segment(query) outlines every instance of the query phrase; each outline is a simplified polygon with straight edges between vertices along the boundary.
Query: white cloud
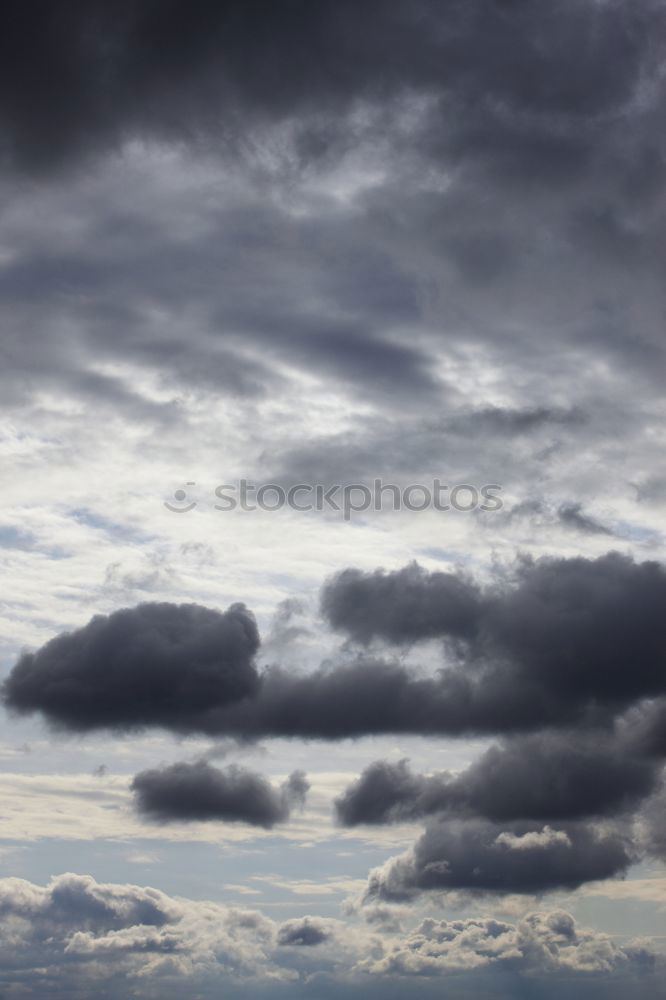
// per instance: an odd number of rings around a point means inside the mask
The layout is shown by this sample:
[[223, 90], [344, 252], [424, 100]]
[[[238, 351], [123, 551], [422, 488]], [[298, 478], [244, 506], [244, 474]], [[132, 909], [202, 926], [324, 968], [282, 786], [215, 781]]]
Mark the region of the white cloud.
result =
[[649, 968], [654, 958], [646, 946], [618, 946], [606, 935], [577, 927], [572, 917], [564, 911], [531, 913], [515, 925], [487, 917], [450, 921], [428, 918], [404, 936], [381, 936], [389, 929], [384, 921], [375, 921], [374, 930], [308, 914], [279, 924], [255, 910], [170, 896], [154, 888], [97, 882], [90, 876], [69, 873], [53, 878], [45, 887], [15, 878], [0, 880], [0, 985], [21, 984], [26, 996], [40, 997], [46, 989], [66, 997], [68, 989], [79, 991], [105, 990], [107, 996], [181, 997], [184, 983], [191, 997], [242, 986], [247, 990], [281, 982], [307, 985], [312, 975], [325, 968], [330, 981], [344, 991], [351, 984], [354, 997], [375, 981], [476, 972], [493, 966], [531, 975], [627, 974]]
[[566, 832], [554, 830], [547, 825], [540, 831], [532, 831], [522, 835], [518, 835], [508, 832], [501, 832], [494, 842], [511, 850], [531, 850], [548, 847], [556, 844], [571, 847], [571, 840]]

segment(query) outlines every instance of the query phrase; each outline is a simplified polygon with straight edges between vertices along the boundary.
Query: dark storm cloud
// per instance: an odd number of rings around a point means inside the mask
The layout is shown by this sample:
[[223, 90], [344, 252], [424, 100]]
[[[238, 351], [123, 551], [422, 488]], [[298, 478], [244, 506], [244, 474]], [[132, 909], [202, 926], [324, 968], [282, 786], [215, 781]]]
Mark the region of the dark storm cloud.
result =
[[42, 5], [11, 3], [6, 11], [0, 60], [3, 99], [0, 108], [6, 157], [41, 169], [133, 134], [195, 139], [218, 130], [231, 137], [251, 119], [278, 121], [317, 110], [319, 118], [298, 135], [297, 149], [305, 158], [323, 157], [337, 136], [336, 117], [358, 99], [386, 98], [408, 92], [435, 94], [447, 106], [465, 107], [468, 115], [458, 134], [436, 133], [429, 140], [431, 154], [473, 152], [480, 160], [492, 153], [503, 171], [569, 177], [591, 151], [592, 125], [629, 100], [655, 60], [654, 40], [661, 26], [661, 7], [655, 2], [595, 4], [567, 0], [554, 8], [544, 0], [530, 4], [399, 2], [390, 5], [371, 0], [361, 10], [349, 0], [311, 4], [300, 2], [173, 1], [167, 5], [148, 0], [138, 3], [73, 0], [61, 12]]
[[468, 810], [496, 821], [516, 819], [574, 819], [592, 816], [612, 815], [626, 810], [651, 791], [656, 781], [655, 767], [651, 761], [629, 755], [625, 747], [600, 733], [593, 731], [582, 735], [568, 732], [537, 734], [513, 739], [502, 746], [490, 748], [455, 780], [456, 791]]
[[293, 674], [275, 666], [258, 675], [251, 660], [258, 643], [255, 624], [241, 605], [223, 614], [194, 606], [145, 605], [92, 619], [83, 629], [55, 638], [35, 653], [22, 655], [4, 684], [5, 706], [20, 713], [39, 711], [53, 724], [74, 730], [102, 728], [132, 729], [156, 724], [176, 731], [256, 737], [276, 735], [335, 739], [375, 732], [465, 729], [458, 716], [467, 686], [455, 677], [447, 686], [435, 679], [417, 678], [401, 665], [370, 660], [319, 669], [310, 674]]
[[338, 820], [346, 826], [392, 822], [426, 815], [430, 812], [444, 811], [451, 803], [449, 788], [453, 779], [449, 773], [438, 774], [428, 778], [411, 773], [406, 760], [393, 763], [386, 761], [376, 761], [368, 766], [357, 781], [353, 782], [335, 802], [335, 808]]
[[[481, 417], [445, 422], [447, 446], [433, 427], [434, 456], [470, 458], [463, 435], [543, 433], [556, 409], [540, 380], [552, 384], [552, 398], [566, 398], [551, 381], [553, 337], [619, 360], [624, 374], [638, 368], [651, 380], [663, 373], [661, 284], [643, 286], [639, 316], [631, 315], [636, 268], [646, 272], [662, 254], [656, 205], [663, 186], [659, 62], [664, 8], [656, 2], [529, 4], [405, 2], [339, 2], [221, 2], [74, 0], [58, 15], [45, 6], [10, 4], [0, 44], [0, 145], [14, 167], [45, 172], [95, 152], [104, 190], [71, 192], [76, 218], [86, 218], [83, 246], [72, 234], [63, 242], [59, 203], [40, 205], [46, 223], [54, 210], [55, 232], [7, 229], [13, 254], [0, 271], [0, 292], [8, 309], [3, 388], [7, 402], [29, 404], [43, 387], [150, 424], [184, 422], [188, 415], [182, 391], [232, 395], [241, 403], [285, 389], [283, 366], [314, 372], [349, 392], [381, 400], [390, 428], [366, 428], [342, 475], [354, 474], [352, 457], [365, 476], [379, 460], [413, 468], [418, 455], [428, 461], [420, 420], [395, 419], [394, 394], [412, 412], [428, 395], [446, 412], [463, 392], [448, 385], [443, 400], [436, 354], [479, 342], [503, 371], [518, 369], [525, 396], [513, 410], [479, 405]], [[206, 224], [183, 232], [169, 201], [129, 202], [104, 172], [110, 161], [100, 155], [134, 137], [189, 144], [196, 154], [222, 153], [258, 182], [260, 204], [249, 194], [205, 209]], [[349, 209], [331, 211], [326, 196], [296, 215], [271, 195], [278, 174], [292, 192], [321, 171], [339, 168], [347, 153], [381, 149], [383, 177]], [[90, 369], [119, 360], [149, 371], [175, 398], [157, 404], [128, 375], [110, 376]], [[424, 182], [440, 173], [447, 177], [446, 191]], [[191, 191], [188, 218], [199, 203], [200, 191]], [[327, 444], [345, 458], [345, 440]], [[571, 393], [570, 371], [560, 373]]]
[[478, 629], [481, 606], [481, 593], [473, 583], [451, 573], [438, 572], [428, 573], [415, 563], [393, 573], [386, 573], [380, 570], [368, 575], [356, 569], [346, 569], [323, 587], [321, 598], [322, 612], [333, 629], [347, 632], [354, 641], [367, 642], [378, 636], [394, 643], [412, 642], [444, 635], [470, 638]]
[[532, 692], [534, 717], [548, 718], [549, 709], [596, 700], [618, 704], [663, 691], [666, 680], [666, 629], [662, 612], [666, 603], [666, 573], [657, 562], [637, 562], [616, 552], [598, 558], [544, 559], [519, 563], [513, 581], [481, 592], [473, 588], [465, 588], [464, 618], [460, 617], [460, 578], [453, 584], [448, 574], [428, 573], [416, 567], [389, 573], [346, 570], [334, 577], [322, 590], [322, 611], [333, 627], [365, 642], [374, 637], [393, 643], [409, 643], [438, 636], [459, 640], [468, 636], [466, 684], [483, 676], [483, 695], [493, 694], [503, 704]]
[[394, 764], [383, 760], [371, 764], [335, 803], [338, 820], [345, 826], [404, 821], [436, 813], [477, 816], [496, 821], [528, 819], [552, 821], [618, 814], [633, 806], [652, 791], [657, 780], [657, 765], [650, 760], [630, 756], [622, 745], [613, 743], [606, 734], [547, 733], [515, 738], [500, 747], [493, 746], [458, 776], [445, 772], [429, 776], [414, 774], [404, 760]]
[[325, 942], [331, 939], [331, 930], [330, 923], [321, 918], [310, 917], [287, 921], [278, 928], [277, 943], [282, 946], [292, 946], [311, 947]]
[[367, 900], [405, 901], [423, 892], [459, 890], [476, 893], [522, 893], [535, 894], [558, 889], [575, 889], [589, 881], [609, 878], [625, 871], [637, 856], [628, 839], [621, 831], [606, 828], [602, 831], [583, 824], [562, 823], [555, 828], [527, 823], [514, 823], [507, 826], [480, 820], [462, 821], [432, 821], [411, 850], [391, 860], [382, 868], [370, 873], [367, 892]]
[[666, 690], [666, 574], [660, 565], [611, 553], [596, 559], [547, 559], [519, 562], [511, 579], [482, 590], [464, 578], [410, 567], [393, 573], [345, 571], [324, 586], [322, 607], [353, 636], [377, 636], [401, 643], [437, 637], [454, 640], [449, 664], [432, 677], [402, 663], [368, 657], [324, 665], [310, 673], [296, 673], [274, 665], [258, 673], [252, 661], [259, 642], [254, 620], [242, 605], [233, 605], [225, 614], [192, 605], [147, 604], [95, 618], [83, 628], [52, 640], [35, 653], [25, 653], [12, 670], [3, 688], [6, 707], [23, 713], [39, 711], [52, 723], [75, 730], [161, 726], [177, 731], [252, 737], [279, 736], [333, 739], [391, 732], [431, 734], [507, 733], [556, 725], [604, 723], [639, 700]]
[[160, 769], [145, 770], [136, 775], [131, 785], [139, 812], [151, 819], [165, 821], [194, 821], [215, 820], [229, 822], [242, 822], [268, 829], [288, 819], [292, 805], [302, 804], [309, 785], [302, 772], [294, 772], [280, 789], [274, 788], [264, 777], [234, 765], [219, 770], [203, 760], [193, 763], [180, 762]]
[[95, 617], [83, 628], [53, 638], [36, 653], [23, 653], [4, 685], [5, 705], [22, 714], [40, 708], [54, 724], [79, 731], [101, 726], [131, 728], [149, 725], [178, 725], [178, 720], [194, 720], [212, 705], [221, 705], [255, 693], [260, 682], [252, 659], [260, 646], [256, 623], [243, 604], [235, 604], [223, 613], [193, 604], [147, 603]]
[[[384, 463], [413, 469], [417, 461], [471, 460], [464, 435], [545, 435], [563, 399], [588, 403], [578, 352], [610, 358], [627, 380], [648, 380], [658, 393], [663, 377], [661, 249], [663, 5], [655, 1], [502, 3], [368, 0], [361, 12], [353, 0], [221, 2], [74, 0], [57, 13], [46, 5], [9, 3], [0, 40], [0, 148], [13, 168], [44, 176], [93, 154], [98, 188], [73, 173], [63, 188], [8, 182], [6, 201], [24, 208], [5, 220], [12, 253], [0, 270], [0, 291], [8, 311], [1, 386], [8, 405], [34, 404], [44, 389], [149, 424], [184, 424], [189, 393], [233, 395], [240, 405], [287, 389], [292, 368], [334, 381], [340, 391], [381, 402], [387, 426], [366, 425], [364, 433], [322, 443], [348, 479]], [[220, 201], [193, 184], [185, 214], [173, 208], [171, 191], [127, 198], [137, 176], [118, 180], [105, 153], [136, 137], [190, 150], [175, 172], [223, 155], [222, 175], [251, 178], [243, 195]], [[509, 380], [516, 399], [505, 413], [479, 400], [480, 417], [469, 422], [456, 411], [472, 403], [455, 378], [441, 385], [441, 352], [455, 364], [472, 344]], [[339, 169], [354, 183], [375, 156], [382, 175], [349, 198], [307, 192], [309, 182]], [[444, 446], [434, 426], [426, 449], [420, 410], [427, 395], [440, 413], [455, 413]], [[135, 366], [149, 373], [174, 398], [158, 402], [137, 384]], [[311, 473], [319, 448], [282, 449], [276, 448]], [[525, 475], [526, 458], [503, 449], [501, 469]], [[494, 444], [481, 451], [484, 466], [498, 467]], [[92, 370], [121, 361], [122, 376]], [[287, 204], [294, 191], [307, 210], [291, 212]], [[576, 352], [550, 350], [575, 341]], [[39, 216], [39, 232], [25, 222]]]
[[[370, 659], [360, 659], [347, 664], [326, 665], [310, 673], [295, 674], [276, 666], [264, 671], [259, 694], [201, 716], [200, 725], [203, 730], [212, 733], [234, 733], [251, 737], [276, 736], [337, 740], [343, 738], [390, 732], [464, 732], [470, 720], [462, 714], [469, 691], [456, 675], [446, 679], [422, 678], [400, 664]], [[494, 709], [484, 703], [477, 710], [489, 722]]]

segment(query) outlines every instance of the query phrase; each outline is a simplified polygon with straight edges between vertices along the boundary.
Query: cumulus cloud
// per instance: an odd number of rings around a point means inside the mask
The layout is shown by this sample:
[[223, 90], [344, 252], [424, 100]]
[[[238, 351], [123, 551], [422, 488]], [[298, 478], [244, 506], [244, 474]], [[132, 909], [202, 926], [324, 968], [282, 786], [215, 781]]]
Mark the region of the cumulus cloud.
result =
[[302, 918], [285, 922], [278, 930], [277, 940], [279, 945], [284, 946], [309, 947], [321, 944], [329, 940], [332, 935], [332, 922], [319, 918], [307, 916]]
[[346, 569], [322, 587], [321, 601], [322, 612], [332, 628], [346, 632], [354, 641], [367, 642], [377, 636], [393, 643], [415, 642], [444, 635], [468, 638], [475, 634], [479, 624], [480, 606], [480, 591], [473, 583], [451, 573], [438, 572], [428, 573], [415, 563], [393, 573], [386, 573], [380, 570], [367, 574], [354, 569]]
[[598, 973], [633, 967], [640, 969], [652, 956], [638, 948], [618, 946], [608, 935], [578, 928], [572, 916], [564, 911], [530, 913], [516, 925], [491, 918], [446, 921], [428, 918], [405, 937], [385, 947], [380, 957], [367, 960], [366, 965], [370, 971], [405, 976], [440, 976], [449, 972], [460, 972], [483, 968], [523, 971], [546, 969], [552, 971]]
[[0, 881], [0, 922], [2, 934], [0, 981], [7, 989], [21, 983], [28, 997], [53, 989], [56, 996], [67, 996], [67, 989], [90, 992], [102, 981], [120, 996], [135, 982], [142, 996], [141, 977], [163, 979], [166, 991], [172, 981], [192, 976], [194, 981], [205, 977], [211, 958], [218, 971], [249, 977], [267, 964], [275, 939], [275, 925], [259, 913], [169, 897], [158, 890], [131, 885], [98, 883], [90, 876], [70, 873], [55, 877], [44, 887], [13, 878]]
[[91, 619], [85, 627], [56, 637], [36, 652], [22, 655], [4, 686], [5, 705], [20, 714], [40, 709], [53, 723], [78, 731], [102, 726], [132, 728], [148, 725], [168, 725], [203, 716], [210, 708], [240, 699], [256, 691], [259, 680], [253, 660], [260, 644], [255, 620], [243, 604], [234, 604], [224, 613], [193, 604], [144, 603]]
[[193, 763], [180, 762], [160, 769], [145, 770], [135, 776], [131, 785], [139, 812], [154, 820], [173, 821], [217, 820], [227, 822], [242, 822], [268, 829], [288, 820], [292, 806], [303, 804], [309, 785], [303, 771], [294, 771], [280, 788], [275, 788], [262, 776], [235, 765], [222, 769], [214, 767], [204, 760]]
[[507, 847], [512, 850], [531, 850], [558, 844], [568, 847], [572, 846], [569, 835], [565, 831], [552, 829], [547, 825], [540, 831], [531, 831], [519, 835], [509, 832], [502, 832], [496, 839], [495, 844]]
[[[637, 562], [616, 552], [596, 558], [547, 558], [519, 563], [513, 581], [468, 594], [466, 619], [469, 641], [462, 649], [456, 598], [448, 599], [449, 576], [413, 568], [391, 572], [343, 571], [323, 588], [322, 610], [333, 626], [367, 642], [373, 636], [395, 644], [437, 637], [458, 642], [456, 648], [468, 671], [460, 684], [468, 699], [478, 699], [466, 709], [470, 718], [478, 712], [480, 729], [488, 725], [482, 714], [496, 712], [498, 729], [503, 715], [508, 728], [529, 712], [534, 726], [564, 719], [573, 711], [592, 704], [618, 706], [661, 692], [666, 684], [666, 635], [660, 610], [666, 598], [666, 574], [658, 562]], [[526, 719], [518, 724], [529, 728]]]
[[602, 827], [581, 823], [561, 823], [556, 829], [526, 822], [501, 825], [482, 820], [441, 820], [431, 820], [413, 848], [370, 873], [366, 896], [369, 901], [407, 901], [424, 892], [442, 892], [458, 890], [474, 894], [501, 893], [538, 894], [557, 889], [575, 889], [585, 883], [622, 874], [636, 858], [637, 852], [622, 827]]
[[652, 791], [658, 778], [659, 764], [655, 761], [629, 752], [626, 746], [603, 731], [593, 732], [538, 733], [512, 739], [499, 746], [492, 746], [459, 775], [444, 773], [429, 775], [414, 774], [405, 762], [378, 761], [368, 766], [356, 782], [352, 783], [336, 801], [338, 821], [347, 826], [408, 820], [437, 813], [478, 815], [496, 821], [520, 819], [569, 819], [617, 814], [632, 808]]
[[[458, 921], [426, 919], [412, 930], [396, 936], [343, 927], [338, 921], [313, 915], [295, 918], [279, 924], [257, 911], [230, 907], [214, 902], [171, 897], [155, 889], [128, 884], [105, 884], [89, 876], [70, 873], [53, 878], [45, 887], [14, 878], [0, 880], [0, 988], [29, 997], [49, 995], [59, 998], [102, 994], [110, 998], [159, 996], [181, 998], [185, 989], [203, 997], [226, 995], [236, 1000], [251, 991], [255, 996], [311, 996], [314, 984], [324, 981], [331, 996], [403, 996], [405, 977], [437, 977], [439, 994], [443, 988], [475, 995], [478, 971], [509, 969], [533, 987], [536, 982], [557, 991], [562, 973], [582, 989], [590, 973], [606, 976], [601, 984], [608, 991], [642, 983], [646, 998], [655, 987], [651, 971], [658, 957], [649, 945], [615, 944], [607, 935], [579, 927], [570, 915], [562, 911], [530, 913], [516, 925], [484, 916]], [[326, 978], [313, 974], [315, 957], [326, 962]], [[514, 978], [513, 989], [523, 984]]]

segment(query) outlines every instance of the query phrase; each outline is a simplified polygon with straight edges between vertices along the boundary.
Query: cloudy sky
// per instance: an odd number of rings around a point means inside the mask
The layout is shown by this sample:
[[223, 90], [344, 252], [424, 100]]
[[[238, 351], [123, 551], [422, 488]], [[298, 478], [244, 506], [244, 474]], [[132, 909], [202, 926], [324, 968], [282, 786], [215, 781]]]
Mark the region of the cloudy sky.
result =
[[665, 997], [666, 947], [666, 491], [665, 442], [666, 10], [663, 0], [71, 0], [7, 2], [0, 34], [0, 244], [2, 455], [0, 650], [2, 693], [0, 752], [0, 998], [306, 1000], [590, 1000]]

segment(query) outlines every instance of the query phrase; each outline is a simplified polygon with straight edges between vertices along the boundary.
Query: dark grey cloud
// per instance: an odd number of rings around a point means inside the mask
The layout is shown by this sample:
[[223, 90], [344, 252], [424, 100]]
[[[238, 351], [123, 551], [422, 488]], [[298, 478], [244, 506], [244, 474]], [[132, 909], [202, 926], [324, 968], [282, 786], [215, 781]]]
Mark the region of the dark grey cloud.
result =
[[332, 626], [366, 642], [374, 636], [391, 643], [409, 643], [438, 636], [458, 641], [468, 635], [468, 647], [462, 655], [466, 663], [465, 683], [474, 691], [474, 680], [485, 698], [492, 693], [501, 703], [516, 702], [531, 693], [533, 718], [547, 722], [551, 711], [564, 711], [575, 702], [618, 704], [661, 692], [666, 682], [665, 666], [666, 640], [662, 611], [666, 597], [666, 574], [658, 562], [636, 562], [615, 552], [598, 558], [544, 559], [519, 563], [513, 581], [483, 590], [465, 589], [464, 624], [461, 628], [458, 590], [463, 580], [417, 569], [369, 573], [347, 569], [327, 583], [322, 594], [322, 610]]
[[[236, 605], [223, 615], [204, 608], [152, 604], [93, 618], [83, 629], [58, 637], [33, 654], [22, 655], [3, 686], [5, 705], [18, 713], [40, 711], [52, 724], [74, 730], [105, 728], [131, 729], [155, 725], [186, 732], [255, 737], [274, 735], [331, 739], [390, 731], [465, 731], [466, 721], [458, 716], [467, 686], [454, 677], [450, 684], [431, 678], [419, 678], [402, 665], [367, 659], [298, 674], [273, 666], [258, 674], [251, 660], [258, 643], [255, 624], [244, 608]], [[144, 622], [150, 627], [142, 648], [135, 639], [143, 634]], [[173, 631], [181, 618], [184, 624], [182, 636]], [[120, 665], [113, 671], [104, 668], [108, 662]], [[199, 616], [201, 629], [193, 630]]]
[[156, 700], [126, 709], [124, 696], [104, 705], [96, 703], [106, 686], [91, 679], [79, 697], [52, 697], [47, 684], [34, 690], [29, 680], [21, 681], [25, 670], [10, 673], [5, 686], [5, 705], [20, 712], [40, 711], [54, 725], [76, 731], [104, 728], [131, 730], [145, 726], [158, 726], [182, 733], [203, 733], [218, 737], [227, 735], [249, 738], [276, 736], [332, 740], [391, 732], [462, 735], [471, 732], [492, 732], [539, 727], [547, 716], [552, 722], [582, 716], [587, 706], [557, 706], [545, 716], [532, 713], [532, 691], [516, 692], [511, 700], [498, 700], [498, 692], [491, 686], [486, 692], [480, 682], [472, 687], [461, 673], [446, 671], [439, 678], [423, 677], [399, 663], [363, 657], [353, 662], [320, 667], [311, 673], [296, 674], [279, 667], [268, 667], [259, 677], [256, 695], [230, 700], [229, 692], [220, 686], [214, 688], [212, 696], [189, 709], [168, 702], [165, 708]]
[[525, 822], [503, 825], [481, 820], [451, 821], [440, 820], [430, 822], [412, 849], [369, 874], [367, 900], [406, 901], [423, 892], [457, 890], [474, 893], [519, 893], [536, 894], [559, 889], [576, 889], [586, 882], [609, 878], [623, 873], [636, 858], [636, 851], [622, 829], [599, 828], [579, 823], [558, 823], [556, 827]]
[[[131, 218], [111, 178], [101, 204], [90, 205], [87, 240], [62, 245], [50, 237], [36, 246], [22, 228], [13, 233], [17, 250], [0, 270], [0, 300], [10, 321], [2, 350], [6, 365], [7, 405], [23, 406], [32, 401], [37, 387], [92, 401], [146, 422], [174, 423], [187, 417], [186, 393], [233, 396], [239, 406], [276, 395], [291, 386], [285, 367], [311, 371], [339, 383], [348, 392], [382, 398], [398, 392], [404, 400], [438, 393], [430, 349], [389, 335], [398, 320], [394, 301], [387, 301], [372, 288], [402, 286], [405, 298], [417, 296], [413, 280], [367, 239], [352, 235], [348, 218], [299, 219], [246, 189], [231, 203], [226, 199], [202, 224], [203, 231], [186, 239], [170, 225], [171, 206], [163, 204], [158, 213], [138, 204]], [[129, 362], [154, 376], [167, 399], [157, 402], [141, 392], [127, 375], [107, 375], [95, 370], [101, 362]], [[365, 298], [356, 287], [360, 267], [368, 274]], [[364, 260], [354, 270], [340, 264], [352, 253]], [[55, 343], [49, 331], [58, 319], [65, 330]], [[409, 321], [418, 323], [420, 311], [413, 302]], [[199, 211], [196, 195], [187, 209]], [[282, 270], [275, 267], [276, 256], [285, 262]]]
[[[428, 778], [412, 774], [405, 759], [394, 764], [387, 761], [377, 761], [369, 765], [358, 779], [349, 786], [335, 802], [335, 808], [338, 820], [345, 826], [353, 826], [363, 824], [377, 824], [422, 816], [431, 811], [443, 811], [448, 804], [447, 793], [453, 777], [447, 772]], [[435, 802], [434, 808], [429, 809], [430, 800]], [[432, 796], [427, 795], [432, 789]]]
[[52, 639], [35, 653], [23, 653], [4, 685], [5, 705], [19, 713], [27, 713], [41, 707], [51, 722], [77, 731], [103, 726], [131, 729], [147, 725], [178, 725], [178, 719], [195, 719], [214, 705], [221, 705], [255, 693], [260, 682], [253, 660], [260, 642], [255, 621], [243, 604], [234, 604], [224, 613], [193, 604], [147, 603], [92, 618], [85, 627]]
[[[351, 323], [341, 317], [329, 319], [315, 313], [298, 315], [291, 312], [283, 317], [273, 315], [270, 332], [264, 333], [262, 329], [254, 329], [254, 336], [274, 353], [288, 361], [294, 361], [307, 368], [321, 371], [353, 386], [373, 386], [373, 391], [399, 389], [405, 393], [433, 393], [437, 386], [437, 380], [432, 371], [432, 357], [428, 352], [404, 343], [395, 343], [361, 322]], [[262, 314], [259, 319], [265, 331], [265, 318]]]
[[439, 636], [453, 641], [446, 665], [433, 677], [397, 661], [367, 656], [326, 664], [307, 674], [272, 665], [259, 673], [252, 660], [259, 644], [255, 623], [243, 605], [234, 605], [224, 614], [191, 605], [148, 604], [92, 619], [83, 629], [55, 638], [35, 653], [24, 653], [3, 686], [6, 706], [21, 713], [41, 712], [49, 721], [74, 730], [162, 726], [176, 731], [250, 737], [278, 736], [333, 739], [391, 732], [430, 734], [506, 733], [577, 724], [606, 724], [631, 705], [666, 689], [666, 628], [662, 611], [666, 597], [666, 574], [659, 564], [610, 553], [598, 558], [547, 559], [519, 562], [511, 578], [482, 590], [462, 577], [410, 568], [393, 573], [345, 571], [324, 586], [323, 603], [337, 627], [364, 638], [374, 636], [400, 643]]
[[658, 766], [654, 761], [629, 754], [626, 747], [600, 732], [580, 733], [538, 733], [514, 738], [501, 746], [493, 746], [457, 776], [444, 772], [427, 776], [412, 773], [405, 760], [395, 763], [376, 761], [335, 801], [338, 820], [348, 826], [409, 820], [433, 814], [478, 816], [495, 821], [528, 819], [549, 821], [619, 814], [632, 808], [652, 791], [657, 781]]
[[[310, 673], [295, 674], [278, 667], [271, 667], [264, 672], [258, 697], [244, 700], [226, 708], [212, 711], [200, 721], [206, 731], [220, 733], [229, 732], [255, 736], [283, 736], [333, 740], [389, 732], [464, 732], [466, 724], [460, 713], [465, 697], [465, 686], [454, 678], [451, 682], [419, 676], [401, 664], [370, 659], [360, 659], [350, 663], [327, 664]], [[479, 714], [487, 710], [481, 706]]]
[[307, 947], [319, 945], [331, 939], [332, 934], [330, 923], [320, 918], [306, 916], [302, 918], [288, 921], [282, 924], [278, 930], [277, 941], [280, 946], [294, 946]]
[[241, 822], [269, 829], [288, 819], [292, 805], [303, 803], [309, 785], [303, 772], [294, 772], [283, 786], [275, 788], [262, 776], [233, 764], [221, 770], [203, 760], [193, 763], [180, 762], [160, 769], [145, 770], [135, 776], [131, 786], [139, 812], [156, 821], [192, 821], [215, 820], [227, 822]]
[[515, 738], [501, 746], [490, 748], [456, 779], [457, 793], [470, 811], [496, 821], [516, 819], [574, 819], [584, 817], [610, 815], [625, 811], [650, 792], [656, 781], [655, 767], [652, 761], [630, 755], [622, 744], [592, 730], [583, 734], [569, 732], [537, 734]]
[[[269, 445], [271, 457], [284, 451], [283, 471], [321, 467], [320, 443], [346, 479], [419, 465], [479, 465], [496, 482], [497, 468], [520, 479], [543, 468], [536, 454], [526, 455], [528, 439], [558, 436], [568, 448], [574, 426], [558, 416], [580, 404], [591, 411], [595, 447], [608, 448], [610, 409], [625, 441], [635, 433], [650, 450], [638, 401], [659, 392], [663, 378], [663, 284], [658, 269], [662, 245], [663, 6], [656, 0], [614, 2], [450, 3], [369, 0], [362, 13], [352, 1], [266, 3], [73, 0], [60, 17], [40, 5], [10, 5], [1, 44], [0, 145], [6, 163], [41, 179], [37, 185], [7, 182], [6, 201], [26, 206], [6, 221], [11, 255], [0, 270], [0, 293], [7, 315], [3, 348], [3, 396], [8, 406], [39, 406], [44, 390], [147, 426], [184, 426], [190, 395], [232, 396], [238, 408], [297, 389], [293, 369], [335, 384], [336, 391], [380, 403], [375, 420], [317, 443]], [[165, 197], [127, 199], [128, 183], [106, 173], [113, 152], [133, 139], [161, 141], [196, 158], [221, 157], [225, 177], [239, 167], [249, 189], [225, 199], [190, 190], [185, 214]], [[493, 406], [456, 373], [471, 351], [501, 374], [513, 402]], [[333, 171], [377, 174], [374, 157], [382, 174], [345, 204], [307, 186]], [[596, 368], [586, 361], [604, 357], [622, 383], [608, 408]], [[53, 174], [88, 157], [100, 187], [86, 183], [87, 173]], [[138, 367], [159, 383], [160, 401], [127, 371]], [[292, 193], [304, 197], [305, 211], [289, 211]], [[520, 452], [489, 438], [519, 438]], [[637, 412], [620, 413], [621, 392]], [[423, 421], [424, 402], [441, 420]], [[40, 217], [38, 233], [25, 217]], [[109, 362], [122, 373], [99, 372]], [[443, 355], [453, 371], [445, 381]]]
[[386, 573], [380, 570], [367, 574], [355, 569], [344, 570], [322, 588], [321, 609], [331, 628], [348, 633], [353, 640], [367, 643], [376, 636], [393, 643], [414, 642], [444, 635], [460, 638], [471, 638], [478, 629], [481, 610], [481, 595], [478, 587], [456, 574], [440, 572], [429, 573], [415, 563], [393, 573]]
[[135, 134], [194, 140], [219, 130], [232, 139], [247, 119], [276, 121], [318, 110], [321, 117], [298, 135], [297, 148], [303, 157], [322, 157], [337, 137], [336, 118], [356, 100], [418, 92], [438, 95], [442, 118], [465, 105], [469, 115], [452, 136], [444, 127], [428, 139], [431, 154], [494, 156], [503, 173], [515, 172], [518, 159], [524, 175], [573, 178], [592, 150], [592, 126], [629, 101], [656, 58], [653, 39], [662, 17], [658, 3], [578, 4], [568, 0], [554, 10], [549, 4], [451, 3], [444, 8], [433, 2], [384, 4], [371, 0], [361, 13], [352, 2], [295, 3], [173, 2], [166, 7], [151, 0], [136, 4], [76, 1], [60, 16], [41, 6], [10, 4], [1, 55], [3, 100], [0, 110], [6, 156], [21, 163], [42, 168]]

